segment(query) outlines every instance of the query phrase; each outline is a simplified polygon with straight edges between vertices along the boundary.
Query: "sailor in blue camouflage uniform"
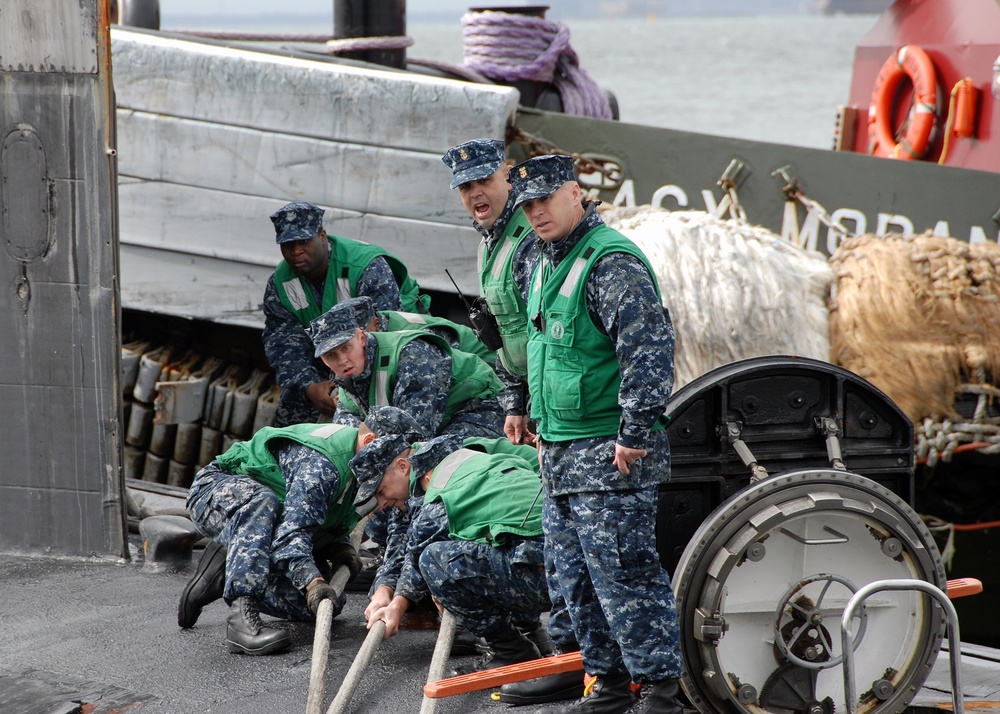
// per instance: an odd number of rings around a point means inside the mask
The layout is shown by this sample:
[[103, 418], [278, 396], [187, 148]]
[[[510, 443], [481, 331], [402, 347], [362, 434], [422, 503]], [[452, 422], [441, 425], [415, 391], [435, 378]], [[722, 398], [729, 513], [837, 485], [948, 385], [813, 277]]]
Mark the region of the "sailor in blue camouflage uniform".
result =
[[[496, 371], [505, 387], [497, 397], [505, 415], [504, 432], [514, 445], [535, 443], [528, 416], [527, 361], [528, 322], [526, 303], [529, 284], [539, 258], [539, 246], [522, 209], [516, 205], [508, 180], [511, 162], [507, 160], [504, 142], [483, 137], [449, 148], [441, 159], [452, 171], [451, 189], [457, 190], [464, 207], [473, 219], [472, 225], [482, 237], [477, 262], [481, 296], [496, 323], [501, 345], [497, 350]], [[580, 676], [571, 672], [507, 685], [501, 688], [500, 701], [513, 704], [533, 704], [581, 696]], [[549, 628], [556, 655], [578, 650], [565, 602], [558, 590], [551, 562], [549, 570], [552, 605]]]
[[455, 349], [476, 355], [489, 365], [495, 365], [497, 357], [496, 352], [489, 350], [479, 339], [473, 328], [444, 318], [412, 312], [389, 310], [376, 310], [373, 301], [365, 296], [360, 296], [352, 300], [356, 308], [357, 324], [363, 329], [369, 332], [392, 332], [410, 330], [422, 330], [438, 336], [445, 340]]
[[[678, 618], [668, 576], [660, 564], [655, 547], [658, 485], [669, 478], [670, 461], [664, 414], [673, 381], [674, 332], [647, 259], [631, 241], [604, 225], [593, 202], [584, 202], [570, 156], [535, 157], [513, 168], [510, 181], [539, 240], [542, 258], [529, 290], [528, 313], [531, 318], [528, 351], [531, 416], [537, 423], [545, 497], [543, 521], [545, 536], [571, 615], [588, 678], [585, 696], [575, 702], [546, 708], [546, 714], [679, 714], [677, 678], [682, 674]], [[630, 680], [642, 686], [635, 702]]]
[[413, 447], [401, 436], [380, 437], [357, 453], [350, 466], [360, 481], [355, 507], [362, 511], [374, 500], [380, 509], [395, 507], [410, 512], [405, 556], [390, 600], [371, 603], [365, 613], [370, 625], [379, 620], [386, 622], [386, 638], [396, 634], [401, 618], [410, 606], [430, 594], [474, 634], [484, 638], [491, 650], [473, 669], [492, 668], [540, 658], [539, 649], [518, 624], [533, 615], [532, 629], [540, 629], [539, 614], [549, 609], [549, 601], [545, 577], [539, 479], [530, 462], [516, 454], [499, 452], [491, 454], [465, 447], [457, 436], [440, 436]]
[[348, 300], [336, 305], [312, 322], [310, 333], [318, 345], [327, 333], [354, 330], [354, 336], [334, 348], [316, 349], [315, 354], [329, 367], [339, 388], [337, 408], [333, 419], [335, 423], [357, 424], [374, 405], [393, 405], [409, 413], [421, 428], [425, 438], [440, 434], [455, 434], [462, 436], [502, 437], [503, 416], [495, 396], [503, 387], [493, 370], [478, 357], [455, 349], [438, 336], [422, 331], [370, 333], [358, 327], [355, 301]]
[[339, 565], [347, 565], [355, 576], [362, 566], [347, 536], [359, 519], [353, 504], [357, 486], [348, 464], [358, 449], [375, 438], [371, 430], [331, 424], [302, 424], [281, 428], [263, 427], [248, 441], [238, 442], [197, 473], [185, 503], [193, 522], [222, 557], [203, 560], [182, 595], [177, 617], [180, 627], [193, 627], [204, 605], [221, 596], [232, 606], [227, 622], [226, 644], [231, 652], [256, 655], [274, 653], [289, 646], [291, 639], [285, 630], [262, 625], [260, 612], [283, 619], [312, 621], [322, 599], [334, 600], [334, 614], [338, 614], [344, 603], [327, 581]]
[[497, 351], [496, 370], [505, 386], [499, 397], [505, 416], [505, 432], [513, 443], [532, 443], [533, 437], [528, 428], [527, 405], [526, 361], [527, 327], [526, 300], [528, 285], [538, 260], [539, 250], [523, 211], [516, 206], [507, 179], [510, 163], [506, 157], [504, 141], [482, 137], [449, 148], [441, 159], [452, 171], [451, 189], [457, 189], [462, 203], [473, 220], [472, 226], [482, 235], [478, 258], [481, 295], [497, 325], [501, 345]]
[[310, 322], [339, 301], [360, 295], [368, 295], [380, 309], [427, 312], [429, 303], [400, 261], [384, 249], [364, 242], [327, 234], [323, 226], [324, 210], [310, 203], [292, 202], [270, 215], [283, 259], [267, 282], [262, 305], [265, 322], [263, 339], [266, 357], [276, 373], [276, 380], [282, 389], [274, 421], [277, 426], [325, 421], [334, 413], [336, 402], [328, 370], [313, 355], [313, 345], [306, 331]]

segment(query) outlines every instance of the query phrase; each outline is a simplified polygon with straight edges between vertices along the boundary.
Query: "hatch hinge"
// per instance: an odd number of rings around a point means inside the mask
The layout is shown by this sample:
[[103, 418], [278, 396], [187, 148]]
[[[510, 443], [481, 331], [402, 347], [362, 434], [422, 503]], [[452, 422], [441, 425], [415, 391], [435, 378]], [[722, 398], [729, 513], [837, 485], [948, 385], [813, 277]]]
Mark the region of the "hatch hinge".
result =
[[842, 456], [839, 437], [840, 429], [835, 419], [828, 417], [816, 417], [815, 422], [816, 427], [825, 438], [828, 457], [830, 461], [832, 468], [842, 471], [847, 471], [846, 467], [842, 460]]
[[768, 473], [764, 467], [758, 464], [754, 456], [746, 444], [741, 438], [741, 429], [739, 423], [730, 421], [732, 422], [727, 422], [727, 437], [729, 442], [734, 448], [737, 454], [746, 466], [750, 468], [751, 476], [751, 483], [759, 481], [768, 477]]

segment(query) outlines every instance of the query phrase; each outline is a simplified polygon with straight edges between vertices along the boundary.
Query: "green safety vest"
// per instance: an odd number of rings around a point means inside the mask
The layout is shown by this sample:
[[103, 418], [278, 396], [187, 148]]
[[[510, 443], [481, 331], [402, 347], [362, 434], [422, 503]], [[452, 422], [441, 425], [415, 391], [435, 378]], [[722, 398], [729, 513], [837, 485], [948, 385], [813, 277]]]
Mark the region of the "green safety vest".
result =
[[[584, 235], [554, 271], [547, 259], [541, 260], [532, 279], [527, 314], [538, 315], [540, 307], [545, 331], [531, 328], [528, 345], [529, 391], [532, 397], [531, 415], [537, 422], [540, 436], [548, 442], [617, 434], [620, 425], [621, 409], [618, 400], [621, 378], [614, 343], [594, 325], [586, 306], [586, 283], [591, 270], [598, 260], [609, 253], [622, 252], [637, 256], [653, 276], [647, 259], [634, 243], [602, 223]], [[653, 429], [664, 428], [661, 420]], [[659, 298], [659, 289], [654, 279], [654, 286]]]
[[481, 293], [485, 299], [491, 314], [495, 317], [503, 343], [499, 355], [503, 367], [513, 375], [522, 376], [527, 375], [527, 357], [526, 350], [528, 339], [526, 306], [514, 279], [512, 267], [512, 260], [518, 246], [533, 231], [520, 206], [513, 214], [496, 246], [489, 256], [485, 256], [485, 241], [481, 242], [478, 262]]
[[424, 330], [431, 327], [436, 328], [443, 328], [452, 332], [459, 345], [458, 350], [476, 355], [492, 367], [496, 362], [496, 353], [487, 349], [478, 338], [474, 330], [468, 326], [457, 323], [447, 319], [419, 313], [396, 311], [379, 311], [380, 315], [385, 317], [386, 323], [386, 331]]
[[[429, 340], [447, 353], [451, 358], [451, 380], [446, 410], [442, 425], [446, 425], [465, 403], [474, 398], [489, 398], [499, 393], [503, 386], [493, 369], [477, 356], [454, 349], [442, 338], [434, 334], [420, 331], [402, 331], [398, 332], [380, 332], [373, 336], [377, 344], [368, 398], [369, 405], [392, 405], [392, 396], [397, 379], [400, 352], [405, 345], [416, 338]], [[347, 410], [360, 416], [360, 408], [341, 386], [339, 390], [339, 398]]]
[[537, 447], [526, 444], [513, 444], [508, 438], [466, 437], [463, 441], [464, 446], [473, 450], [478, 450], [490, 454], [501, 454], [518, 457], [527, 463], [527, 465], [537, 473], [539, 471], [538, 452]]
[[272, 490], [283, 504], [286, 496], [286, 479], [268, 445], [274, 439], [289, 439], [319, 452], [332, 462], [340, 479], [337, 501], [329, 506], [326, 519], [313, 539], [314, 545], [323, 545], [349, 532], [359, 520], [353, 502], [358, 487], [348, 464], [355, 453], [358, 429], [338, 424], [297, 424], [286, 427], [263, 427], [249, 440], [236, 443], [216, 459], [222, 468], [230, 473], [248, 476]]
[[378, 257], [385, 258], [399, 285], [402, 304], [405, 310], [428, 311], [430, 300], [428, 296], [420, 294], [418, 284], [410, 277], [404, 264], [382, 248], [360, 241], [330, 235], [330, 256], [321, 305], [315, 304], [312, 291], [305, 280], [298, 276], [286, 261], [282, 260], [275, 269], [274, 280], [279, 298], [286, 309], [296, 317], [303, 326], [309, 327], [311, 322], [339, 302], [357, 296], [357, 284], [365, 269]]
[[512, 459], [502, 454], [490, 455], [464, 448], [451, 453], [432, 470], [423, 504], [441, 501], [444, 505], [448, 516], [451, 539], [482, 542], [497, 546], [503, 546], [510, 535], [533, 537], [542, 535], [542, 508], [541, 483], [537, 474], [520, 463], [520, 459]]

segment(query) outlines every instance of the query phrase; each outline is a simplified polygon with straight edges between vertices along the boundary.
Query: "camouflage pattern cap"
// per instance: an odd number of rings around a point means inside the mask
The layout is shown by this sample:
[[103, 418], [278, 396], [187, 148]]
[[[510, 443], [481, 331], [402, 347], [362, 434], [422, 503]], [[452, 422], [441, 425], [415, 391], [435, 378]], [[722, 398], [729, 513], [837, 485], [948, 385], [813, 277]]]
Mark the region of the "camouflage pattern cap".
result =
[[276, 241], [279, 245], [286, 242], [301, 240], [309, 240], [323, 228], [323, 220], [324, 210], [313, 204], [304, 202], [291, 202], [269, 216], [276, 230]]
[[477, 180], [485, 179], [494, 173], [506, 160], [504, 142], [496, 139], [476, 139], [451, 148], [442, 157], [442, 161], [452, 169], [453, 173], [451, 188], [455, 189], [462, 184]]
[[417, 441], [423, 438], [422, 430], [416, 421], [408, 412], [393, 406], [385, 405], [372, 406], [364, 420], [364, 424], [374, 432], [377, 438], [389, 435], [401, 435], [409, 442]]
[[359, 296], [341, 302], [344, 304], [350, 304], [355, 312], [357, 325], [361, 328], [367, 330], [369, 325], [376, 315], [376, 312], [373, 300], [368, 296]]
[[437, 436], [428, 440], [419, 446], [416, 450], [408, 459], [412, 468], [412, 473], [419, 477], [432, 470], [451, 453], [463, 447], [463, 441], [461, 437], [453, 434]]
[[348, 464], [358, 483], [358, 489], [354, 502], [355, 509], [359, 515], [366, 515], [377, 507], [375, 493], [382, 481], [386, 471], [393, 460], [407, 449], [411, 444], [401, 435], [395, 434], [377, 438], [358, 451]]
[[513, 167], [508, 178], [515, 194], [515, 207], [526, 201], [547, 197], [561, 187], [565, 182], [578, 180], [573, 169], [573, 158], [565, 155], [547, 155], [530, 159]]
[[316, 349], [314, 356], [318, 358], [331, 350], [345, 343], [355, 335], [358, 328], [355, 307], [348, 301], [344, 301], [333, 306], [325, 313], [314, 319], [310, 325], [309, 334]]

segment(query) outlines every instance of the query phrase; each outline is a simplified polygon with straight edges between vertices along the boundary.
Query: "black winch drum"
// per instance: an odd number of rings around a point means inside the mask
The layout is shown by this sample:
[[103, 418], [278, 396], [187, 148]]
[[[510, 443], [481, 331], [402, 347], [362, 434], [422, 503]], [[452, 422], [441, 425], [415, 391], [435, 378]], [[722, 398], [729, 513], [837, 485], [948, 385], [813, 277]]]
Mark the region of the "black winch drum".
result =
[[[661, 559], [671, 573], [681, 622], [685, 672], [681, 682], [694, 707], [705, 714], [724, 712], [829, 714], [846, 710], [839, 620], [850, 597], [866, 584], [885, 579], [918, 579], [946, 588], [944, 569], [932, 536], [912, 507], [913, 425], [885, 395], [853, 373], [817, 360], [777, 356], [740, 361], [707, 373], [677, 392], [667, 406], [674, 475], [661, 489], [657, 533]], [[870, 597], [853, 622], [856, 711], [897, 714], [913, 699], [934, 664], [948, 622], [939, 605], [920, 591], [887, 591]], [[710, 502], [710, 511], [690, 530], [692, 517]]]

